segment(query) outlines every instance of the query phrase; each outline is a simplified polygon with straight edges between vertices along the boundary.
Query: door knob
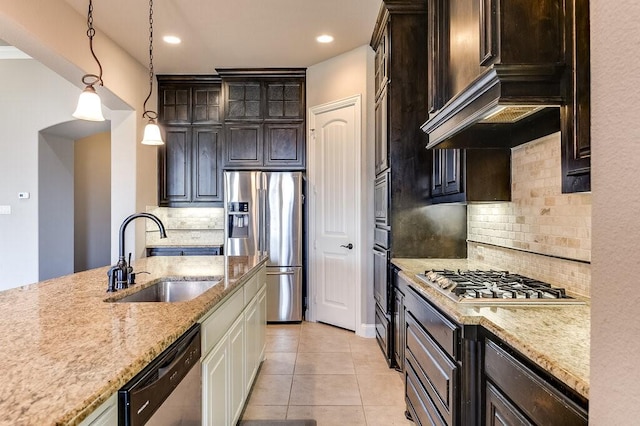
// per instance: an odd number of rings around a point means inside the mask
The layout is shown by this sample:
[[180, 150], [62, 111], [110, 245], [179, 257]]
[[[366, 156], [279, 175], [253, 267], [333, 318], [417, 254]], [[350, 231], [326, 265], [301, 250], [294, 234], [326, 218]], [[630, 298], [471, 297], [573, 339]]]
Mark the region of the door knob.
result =
[[353, 249], [353, 245], [354, 244], [350, 243], [346, 245], [342, 245], [339, 247], [343, 247], [346, 248], [350, 250]]

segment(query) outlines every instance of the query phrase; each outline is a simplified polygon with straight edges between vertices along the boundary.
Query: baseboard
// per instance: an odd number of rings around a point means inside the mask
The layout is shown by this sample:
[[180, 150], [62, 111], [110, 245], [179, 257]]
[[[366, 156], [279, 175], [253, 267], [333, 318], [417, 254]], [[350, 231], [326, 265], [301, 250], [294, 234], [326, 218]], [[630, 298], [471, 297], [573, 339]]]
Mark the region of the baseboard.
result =
[[360, 324], [359, 328], [355, 331], [358, 336], [369, 338], [374, 338], [376, 334], [375, 333], [375, 324]]

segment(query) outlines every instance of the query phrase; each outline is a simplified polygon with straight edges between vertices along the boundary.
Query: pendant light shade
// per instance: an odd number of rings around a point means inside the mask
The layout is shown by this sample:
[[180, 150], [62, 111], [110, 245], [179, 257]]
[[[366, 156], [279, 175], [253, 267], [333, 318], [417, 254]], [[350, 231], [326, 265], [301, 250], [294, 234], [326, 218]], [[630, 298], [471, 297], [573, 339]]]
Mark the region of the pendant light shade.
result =
[[88, 28], [87, 33], [91, 53], [99, 68], [99, 75], [91, 74], [87, 74], [83, 76], [82, 80], [86, 87], [80, 95], [76, 109], [72, 115], [74, 118], [91, 121], [104, 121], [105, 119], [102, 113], [102, 106], [100, 98], [96, 92], [94, 85], [98, 84], [103, 86], [102, 75], [102, 67], [93, 49], [93, 38], [95, 34], [95, 30], [93, 27], [93, 9], [92, 0], [89, 0], [89, 6], [87, 20], [87, 24]]
[[95, 90], [92, 86], [87, 86], [80, 95], [76, 109], [72, 116], [75, 118], [90, 121], [104, 121], [105, 119], [102, 113], [101, 101]]
[[161, 136], [160, 128], [153, 119], [150, 119], [147, 125], [145, 126], [143, 140], [140, 142], [145, 145], [163, 145], [164, 143]]
[[157, 114], [154, 110], [147, 110], [147, 102], [151, 97], [153, 90], [154, 69], [153, 66], [153, 0], [149, 0], [149, 5], [149, 85], [149, 93], [144, 102], [143, 109], [144, 109], [143, 118], [148, 118], [148, 124], [145, 126], [143, 138], [140, 144], [149, 145], [163, 145], [163, 142], [160, 129], [156, 122]]

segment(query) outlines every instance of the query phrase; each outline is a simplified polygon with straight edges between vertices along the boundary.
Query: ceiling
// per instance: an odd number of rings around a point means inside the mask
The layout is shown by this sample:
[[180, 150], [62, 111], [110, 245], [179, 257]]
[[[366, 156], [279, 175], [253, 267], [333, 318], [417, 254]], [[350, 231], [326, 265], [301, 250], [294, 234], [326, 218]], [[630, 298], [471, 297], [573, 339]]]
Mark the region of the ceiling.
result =
[[[153, 3], [153, 57], [154, 69], [157, 74], [212, 74], [216, 68], [249, 67], [307, 67], [369, 43], [380, 5], [380, 0], [157, 0]], [[149, 64], [149, 2], [137, 0], [103, 0], [93, 2], [94, 26], [103, 32], [145, 66]], [[88, 0], [64, 0], [85, 17], [87, 13]], [[180, 45], [169, 45], [160, 39], [167, 34], [175, 35], [183, 39]], [[314, 39], [325, 32], [334, 36], [335, 42], [321, 45]], [[100, 56], [99, 33], [94, 40], [96, 55]]]

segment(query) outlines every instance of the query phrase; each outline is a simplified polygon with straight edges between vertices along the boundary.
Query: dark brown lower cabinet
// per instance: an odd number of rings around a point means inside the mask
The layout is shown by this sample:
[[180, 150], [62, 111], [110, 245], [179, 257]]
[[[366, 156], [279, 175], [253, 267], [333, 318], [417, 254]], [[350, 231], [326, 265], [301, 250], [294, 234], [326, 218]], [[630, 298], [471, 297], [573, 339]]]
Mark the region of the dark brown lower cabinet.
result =
[[186, 247], [180, 246], [168, 246], [166, 247], [147, 247], [146, 250], [147, 257], [156, 256], [198, 256], [223, 255], [223, 246], [217, 246]]
[[[582, 426], [588, 424], [588, 401], [481, 326], [458, 324], [446, 315], [394, 269], [394, 311], [391, 328], [395, 345], [403, 344], [406, 412], [417, 425], [462, 425], [513, 426], [517, 425], [564, 426]], [[387, 328], [379, 330], [382, 335], [388, 332]]]
[[488, 382], [487, 382], [485, 390], [486, 424], [488, 426], [507, 426], [520, 425], [525, 426], [532, 425], [509, 400], [501, 392]]
[[388, 364], [390, 363], [389, 342], [389, 327], [390, 323], [389, 318], [385, 312], [383, 312], [379, 305], [376, 304], [375, 313], [375, 319], [376, 339], [385, 357]]
[[555, 383], [542, 372], [538, 372], [534, 366], [498, 339], [486, 339], [484, 347], [484, 372], [486, 408], [485, 416], [487, 425], [544, 425], [579, 426], [588, 424], [587, 402], [559, 383]]
[[[456, 362], [438, 346], [425, 329], [417, 323], [412, 313], [408, 312], [406, 316], [406, 376], [408, 381], [416, 381], [415, 386], [420, 386], [423, 401], [417, 401], [408, 394], [407, 398], [410, 404], [414, 407], [420, 403], [435, 410], [430, 410], [429, 421], [437, 420], [437, 424], [453, 425], [457, 415], [459, 379], [459, 368]], [[422, 425], [428, 419], [420, 419], [419, 413], [415, 412]]]
[[397, 284], [397, 280], [394, 280], [394, 285], [392, 286], [393, 296], [392, 325], [393, 335], [392, 339], [393, 355], [393, 363], [399, 371], [404, 371], [405, 347], [405, 340], [406, 316], [404, 306], [404, 290], [401, 286]]
[[454, 425], [463, 424], [463, 410], [474, 409], [474, 404], [460, 404], [466, 400], [465, 392], [461, 386], [461, 378], [465, 376], [464, 368], [474, 368], [474, 365], [465, 365], [462, 361], [462, 354], [463, 327], [452, 321], [438, 310], [435, 306], [420, 295], [413, 287], [409, 286], [402, 276], [396, 276], [400, 288], [405, 288], [404, 301], [404, 336], [399, 337], [405, 341], [404, 356], [404, 368], [406, 384], [406, 396], [407, 410], [415, 423], [422, 425]]

